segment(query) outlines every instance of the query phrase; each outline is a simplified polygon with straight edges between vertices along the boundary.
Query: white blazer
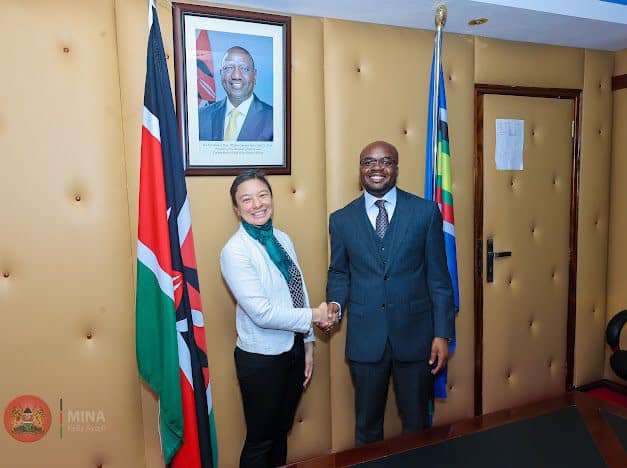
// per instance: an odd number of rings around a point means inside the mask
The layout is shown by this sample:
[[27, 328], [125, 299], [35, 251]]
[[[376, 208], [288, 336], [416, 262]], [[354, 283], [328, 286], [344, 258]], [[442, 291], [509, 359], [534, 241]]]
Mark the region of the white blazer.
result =
[[[305, 342], [314, 341], [312, 326], [312, 310], [309, 306], [308, 294], [303, 277], [303, 287], [305, 308], [294, 308], [287, 283], [280, 271], [270, 258], [262, 244], [250, 236], [240, 224], [240, 227], [228, 241], [221, 252], [220, 263], [222, 274], [237, 302], [236, 313], [237, 346], [244, 351], [268, 355], [276, 355], [290, 350], [294, 341], [294, 332], [305, 333]], [[296, 266], [300, 270], [293, 244], [287, 234], [274, 227], [274, 236], [284, 248]]]

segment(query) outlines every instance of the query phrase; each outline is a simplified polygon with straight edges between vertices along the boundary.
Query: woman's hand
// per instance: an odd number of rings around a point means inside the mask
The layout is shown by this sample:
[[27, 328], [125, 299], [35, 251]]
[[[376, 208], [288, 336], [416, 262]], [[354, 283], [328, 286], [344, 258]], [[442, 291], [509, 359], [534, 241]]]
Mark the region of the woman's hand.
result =
[[310, 381], [313, 373], [314, 365], [314, 342], [305, 343], [305, 368], [304, 373], [305, 379], [303, 385], [306, 388]]
[[317, 325], [326, 324], [329, 320], [327, 302], [323, 302], [316, 308], [312, 308], [312, 322]]

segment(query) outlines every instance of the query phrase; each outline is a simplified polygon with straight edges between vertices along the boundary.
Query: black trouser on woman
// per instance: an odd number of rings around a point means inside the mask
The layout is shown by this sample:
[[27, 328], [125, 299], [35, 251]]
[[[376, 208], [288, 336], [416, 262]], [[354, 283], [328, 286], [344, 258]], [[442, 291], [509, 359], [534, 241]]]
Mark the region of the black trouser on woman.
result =
[[275, 467], [285, 464], [287, 453], [287, 435], [292, 426], [296, 409], [303, 391], [304, 373], [304, 348], [302, 334], [296, 334], [294, 345], [291, 350], [278, 355], [266, 355], [251, 353], [235, 348], [235, 363], [242, 396], [247, 432], [240, 459], [240, 468], [254, 468]]

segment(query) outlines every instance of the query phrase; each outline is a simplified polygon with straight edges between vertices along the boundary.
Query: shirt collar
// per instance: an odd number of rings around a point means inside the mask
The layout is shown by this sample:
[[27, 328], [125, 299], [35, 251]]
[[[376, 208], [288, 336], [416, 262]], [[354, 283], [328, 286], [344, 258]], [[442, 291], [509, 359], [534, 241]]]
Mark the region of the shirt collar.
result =
[[[251, 96], [237, 106], [237, 110], [244, 116], [246, 116], [250, 107], [253, 98], [253, 94], [251, 94]], [[229, 115], [231, 111], [234, 107], [231, 102], [227, 97], [226, 101], [227, 105], [226, 110], [226, 115]]]
[[364, 191], [364, 195], [365, 203], [366, 208], [369, 208], [374, 205], [376, 201], [382, 199], [386, 201], [390, 205], [395, 206], [397, 197], [397, 189], [395, 185], [394, 187], [387, 192], [382, 198], [378, 198], [366, 191]]

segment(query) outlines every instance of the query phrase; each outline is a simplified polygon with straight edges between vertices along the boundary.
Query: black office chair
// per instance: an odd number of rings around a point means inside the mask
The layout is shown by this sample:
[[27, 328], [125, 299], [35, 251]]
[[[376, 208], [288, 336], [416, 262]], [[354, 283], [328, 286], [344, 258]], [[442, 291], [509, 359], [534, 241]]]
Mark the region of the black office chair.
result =
[[627, 350], [620, 350], [620, 335], [623, 327], [627, 321], [627, 310], [623, 310], [613, 317], [608, 324], [606, 330], [606, 340], [613, 352], [610, 358], [610, 365], [613, 371], [622, 379], [627, 380]]

